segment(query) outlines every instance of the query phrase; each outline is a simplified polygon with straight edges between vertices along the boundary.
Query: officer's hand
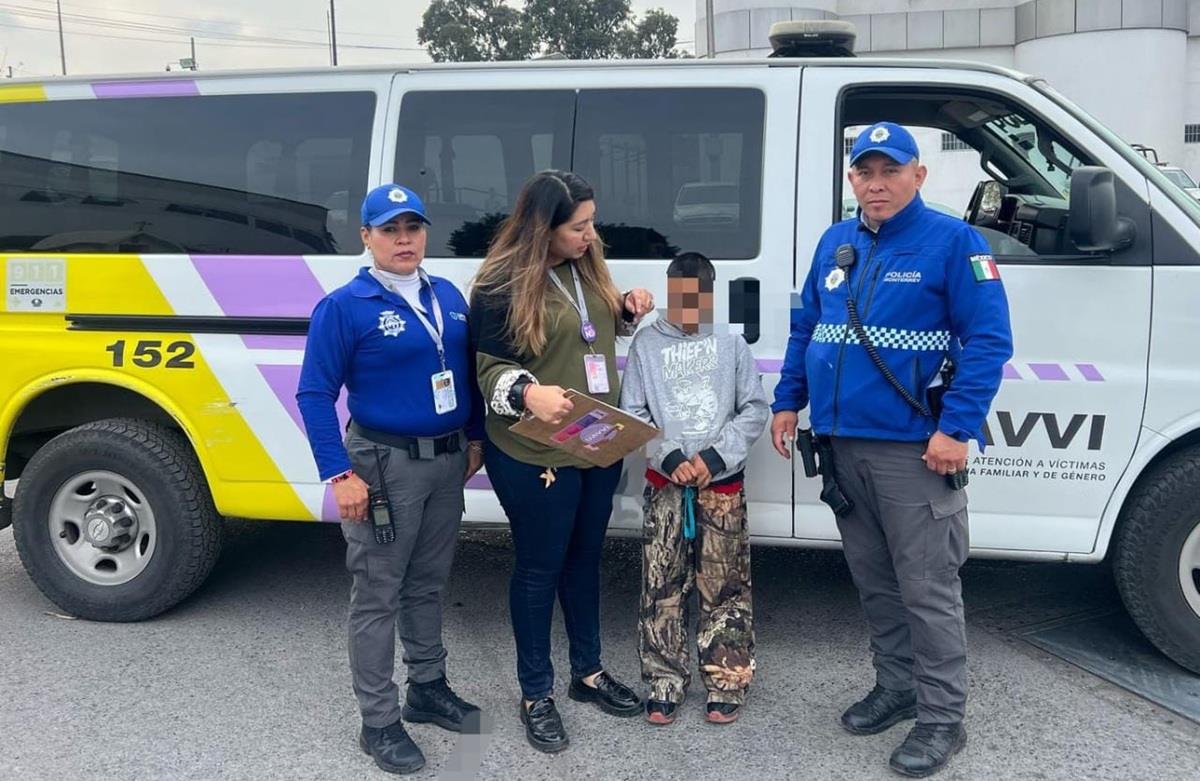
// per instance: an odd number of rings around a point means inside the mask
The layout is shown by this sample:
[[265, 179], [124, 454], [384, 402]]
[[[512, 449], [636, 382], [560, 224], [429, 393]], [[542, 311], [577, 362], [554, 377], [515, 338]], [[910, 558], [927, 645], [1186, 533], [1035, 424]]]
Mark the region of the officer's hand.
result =
[[696, 478], [696, 473], [693, 464], [685, 460], [675, 469], [670, 478], [672, 482], [678, 485], [692, 485]]
[[959, 441], [940, 432], [936, 432], [930, 439], [925, 453], [922, 458], [928, 468], [942, 475], [959, 471], [965, 470], [968, 452], [968, 443]]
[[525, 393], [525, 406], [538, 420], [554, 424], [561, 423], [566, 416], [573, 408], [573, 403], [565, 397], [565, 391], [561, 386], [532, 384], [527, 389]]
[[369, 489], [367, 484], [356, 475], [352, 474], [348, 478], [333, 484], [333, 492], [339, 511], [340, 519], [357, 523], [366, 520], [366, 515]]
[[647, 290], [643, 288], [637, 288], [630, 291], [625, 295], [623, 303], [625, 309], [633, 315], [633, 323], [637, 323], [654, 308], [654, 302], [653, 295]]
[[464, 480], [468, 480], [480, 470], [483, 464], [483, 454], [482, 441], [473, 441], [468, 444], [467, 455], [468, 453], [468, 464]]
[[712, 475], [706, 463], [698, 453], [691, 460], [691, 464], [695, 473], [695, 478], [693, 483], [697, 488], [702, 490], [708, 486], [712, 479]]
[[796, 412], [788, 411], [781, 411], [774, 414], [771, 426], [772, 443], [777, 452], [786, 459], [790, 459], [791, 453], [798, 424], [798, 416]]

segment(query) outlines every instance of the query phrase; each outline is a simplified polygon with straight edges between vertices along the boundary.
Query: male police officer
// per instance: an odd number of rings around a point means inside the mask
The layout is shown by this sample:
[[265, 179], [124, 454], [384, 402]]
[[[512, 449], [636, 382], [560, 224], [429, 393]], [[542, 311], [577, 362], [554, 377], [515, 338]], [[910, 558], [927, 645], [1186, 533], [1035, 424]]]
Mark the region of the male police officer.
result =
[[927, 173], [911, 133], [896, 124], [881, 121], [860, 133], [851, 150], [849, 181], [860, 207], [858, 217], [832, 226], [822, 235], [793, 317], [789, 343], [773, 407], [772, 438], [777, 451], [789, 458], [788, 442], [797, 426], [797, 412], [807, 404], [826, 483], [822, 496], [834, 507], [846, 558], [869, 625], [876, 677], [874, 690], [843, 713], [841, 724], [853, 734], [874, 734], [915, 715], [917, 724], [891, 756], [890, 767], [903, 775], [921, 777], [937, 771], [965, 745], [966, 647], [959, 569], [968, 552], [967, 499], [960, 482], [965, 473], [969, 439], [983, 444], [981, 429], [1012, 349], [1007, 300], [985, 240], [965, 222], [927, 208], [918, 193]]
[[[480, 720], [479, 708], [460, 699], [445, 681], [446, 651], [442, 643], [442, 593], [448, 577], [464, 508], [464, 481], [482, 466], [482, 400], [475, 389], [466, 302], [450, 281], [426, 274], [420, 266], [425, 254], [428, 219], [421, 199], [410, 189], [391, 184], [372, 189], [362, 204], [362, 240], [374, 263], [317, 304], [312, 317], [297, 397], [321, 479], [330, 481], [347, 543], [346, 565], [353, 578], [348, 626], [351, 671], [363, 721], [359, 744], [384, 771], [410, 773], [424, 766], [424, 757], [400, 721], [431, 722], [454, 731], [477, 731]], [[409, 685], [402, 709], [393, 675], [397, 626], [404, 646]], [[341, 388], [346, 387], [352, 422], [343, 443], [334, 407]]]

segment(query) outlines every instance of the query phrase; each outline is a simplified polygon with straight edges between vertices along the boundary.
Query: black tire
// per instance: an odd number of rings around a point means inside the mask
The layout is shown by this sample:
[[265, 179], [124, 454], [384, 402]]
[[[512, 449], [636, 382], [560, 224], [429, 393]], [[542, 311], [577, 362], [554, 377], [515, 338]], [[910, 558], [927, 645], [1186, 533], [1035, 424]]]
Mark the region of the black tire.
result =
[[[141, 620], [160, 614], [190, 595], [208, 577], [220, 551], [222, 527], [201, 468], [187, 440], [177, 431], [143, 420], [109, 419], [86, 424], [59, 435], [37, 451], [21, 475], [13, 508], [15, 543], [23, 565], [38, 588], [67, 614], [91, 620], [120, 622]], [[53, 544], [50, 511], [54, 495], [74, 477], [94, 470], [105, 470], [133, 481], [144, 493], [144, 502], [154, 513], [155, 543], [142, 568], [130, 581], [115, 585], [90, 583], [67, 566]]]
[[1192, 448], [1169, 456], [1146, 473], [1139, 481], [1125, 504], [1118, 526], [1112, 563], [1116, 583], [1127, 611], [1146, 637], [1167, 656], [1185, 668], [1200, 675], [1200, 615], [1188, 602], [1180, 576], [1180, 566], [1185, 544], [1200, 524], [1200, 449]]

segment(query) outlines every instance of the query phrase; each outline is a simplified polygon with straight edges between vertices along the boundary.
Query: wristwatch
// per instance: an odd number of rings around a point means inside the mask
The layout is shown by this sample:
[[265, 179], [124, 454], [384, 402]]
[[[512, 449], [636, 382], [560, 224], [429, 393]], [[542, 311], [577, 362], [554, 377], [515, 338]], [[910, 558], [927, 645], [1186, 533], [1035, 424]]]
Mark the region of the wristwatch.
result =
[[331, 485], [339, 483], [348, 479], [354, 475], [353, 469], [349, 469], [344, 472], [330, 478], [329, 482]]
[[519, 412], [525, 410], [524, 392], [533, 383], [526, 379], [522, 379], [513, 383], [508, 394], [508, 402], [511, 408]]

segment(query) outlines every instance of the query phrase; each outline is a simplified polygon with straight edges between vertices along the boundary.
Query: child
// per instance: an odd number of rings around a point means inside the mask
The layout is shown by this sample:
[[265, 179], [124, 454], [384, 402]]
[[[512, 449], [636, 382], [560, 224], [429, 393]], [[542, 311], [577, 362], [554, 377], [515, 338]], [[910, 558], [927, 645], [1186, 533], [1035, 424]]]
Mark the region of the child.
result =
[[671, 724], [691, 679], [684, 610], [694, 585], [698, 587], [700, 611], [698, 631], [699, 663], [707, 695], [707, 720], [719, 724], [734, 722], [740, 714], [754, 670], [749, 541], [742, 470], [749, 450], [765, 429], [769, 416], [768, 403], [748, 345], [739, 334], [714, 334], [712, 326], [714, 267], [704, 255], [684, 252], [668, 266], [668, 315], [637, 333], [630, 347], [621, 394], [621, 408], [662, 429], [662, 439], [649, 446], [643, 544], [643, 579], [640, 612], [639, 645], [643, 679], [651, 686], [645, 716], [653, 724]]

